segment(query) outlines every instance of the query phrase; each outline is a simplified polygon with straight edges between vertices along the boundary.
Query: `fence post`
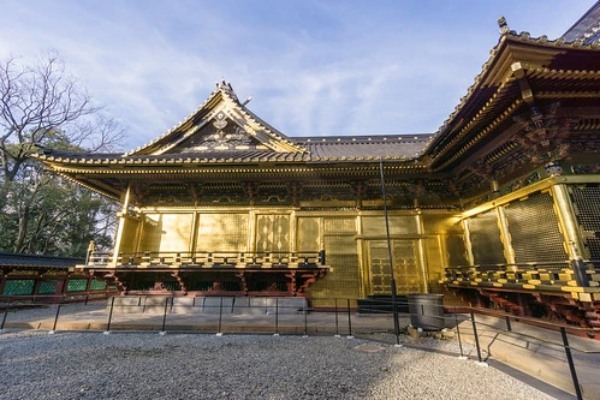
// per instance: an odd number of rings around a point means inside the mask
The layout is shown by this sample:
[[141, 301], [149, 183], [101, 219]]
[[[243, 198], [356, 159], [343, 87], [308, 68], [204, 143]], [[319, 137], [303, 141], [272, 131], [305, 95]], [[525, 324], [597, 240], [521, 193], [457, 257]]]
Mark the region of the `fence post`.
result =
[[63, 304], [59, 303], [57, 306], [57, 308], [53, 324], [53, 326], [52, 330], [49, 331], [48, 334], [54, 334], [56, 330], [58, 320], [60, 312], [61, 306]]
[[275, 336], [279, 336], [279, 332], [278, 325], [279, 321], [278, 320], [278, 311], [279, 313], [278, 304], [278, 298], [275, 298], [276, 302], [275, 303], [275, 331], [273, 335]]
[[166, 333], [166, 323], [167, 313], [168, 309], [169, 297], [166, 297], [165, 300], [163, 316], [162, 323], [161, 331], [158, 333], [161, 335], [165, 335]]
[[456, 327], [458, 340], [459, 344], [460, 355], [459, 358], [462, 359], [468, 359], [464, 355], [461, 337], [459, 325], [457, 315], [456, 310], [454, 310], [455, 320]]
[[111, 299], [111, 304], [108, 317], [106, 329], [104, 333], [105, 334], [109, 334], [110, 332], [111, 325], [113, 312], [115, 297], [114, 295]]
[[221, 330], [222, 324], [222, 313], [223, 297], [220, 297], [219, 313], [218, 330], [217, 328], [218, 332], [217, 331], [216, 336], [222, 336], [223, 334]]
[[572, 379], [573, 384], [575, 388], [576, 394], [578, 400], [582, 400], [583, 398], [576, 371], [570, 347], [566, 330], [564, 327], [561, 327], [560, 330], [563, 342], [563, 346], [566, 354], [569, 367]]
[[509, 316], [505, 316], [506, 327], [507, 331], [511, 332], [512, 330], [511, 321], [510, 323], [510, 318]]
[[0, 334], [4, 329], [4, 328], [7, 317], [9, 311], [11, 298], [9, 297], [5, 306], [4, 314], [2, 320], [0, 324]]
[[350, 303], [350, 299], [347, 299], [347, 312], [348, 324], [348, 328], [349, 332], [347, 337], [348, 339], [352, 339], [353, 338], [352, 333], [351, 314]]
[[478, 360], [479, 363], [483, 363], [478, 335], [477, 330], [474, 312], [470, 310], [470, 314], [472, 325], [474, 336], [476, 347], [477, 352]]
[[335, 322], [336, 332], [335, 337], [337, 338], [341, 337], [339, 331], [339, 324], [338, 307], [337, 298], [335, 298], [334, 301]]
[[307, 304], [305, 301], [305, 304], [303, 308], [304, 326], [304, 337], [308, 337], [308, 329], [307, 310]]

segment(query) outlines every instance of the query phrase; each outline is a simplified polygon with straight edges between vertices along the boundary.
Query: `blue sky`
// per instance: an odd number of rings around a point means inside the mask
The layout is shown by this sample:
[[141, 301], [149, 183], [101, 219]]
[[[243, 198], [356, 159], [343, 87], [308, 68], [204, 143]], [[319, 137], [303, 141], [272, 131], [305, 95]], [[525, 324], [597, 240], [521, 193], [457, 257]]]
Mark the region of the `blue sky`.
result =
[[497, 18], [504, 15], [511, 29], [557, 38], [594, 4], [594, 0], [441, 0], [351, 1], [333, 0], [105, 1], [80, 0], [44, 1], [2, 0], [0, 20], [0, 57], [17, 56], [30, 63], [49, 51], [57, 51], [64, 60], [69, 71], [76, 75], [94, 99], [122, 124], [127, 134], [125, 149], [134, 148], [165, 132], [192, 112], [214, 88], [215, 82], [224, 79], [231, 82], [241, 100], [253, 96], [249, 108], [288, 136], [326, 135], [405, 134], [436, 131], [464, 95], [499, 38]]

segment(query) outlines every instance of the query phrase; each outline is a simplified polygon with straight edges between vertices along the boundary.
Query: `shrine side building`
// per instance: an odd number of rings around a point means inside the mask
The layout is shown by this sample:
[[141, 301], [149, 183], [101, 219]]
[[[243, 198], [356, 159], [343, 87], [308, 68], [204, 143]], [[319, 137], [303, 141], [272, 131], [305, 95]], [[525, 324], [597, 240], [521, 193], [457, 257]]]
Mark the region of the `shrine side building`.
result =
[[[600, 41], [599, 35], [600, 7], [598, 3], [557, 41], [512, 31], [500, 20], [501, 36], [479, 76], [444, 125], [435, 134], [325, 137], [288, 137], [250, 111], [227, 82], [221, 82], [207, 100], [184, 121], [146, 145], [124, 154], [75, 154], [48, 150], [36, 156], [52, 171], [122, 204], [113, 253], [92, 253], [84, 270], [115, 282], [123, 293], [166, 293], [189, 296], [308, 296], [316, 307], [329, 306], [334, 298], [357, 299], [390, 294], [390, 261], [394, 269], [398, 293], [454, 291], [472, 304], [501, 308], [520, 315], [557, 317], [579, 325], [600, 327]], [[383, 204], [388, 208], [392, 261], [388, 251]], [[388, 196], [382, 197], [382, 182]]]

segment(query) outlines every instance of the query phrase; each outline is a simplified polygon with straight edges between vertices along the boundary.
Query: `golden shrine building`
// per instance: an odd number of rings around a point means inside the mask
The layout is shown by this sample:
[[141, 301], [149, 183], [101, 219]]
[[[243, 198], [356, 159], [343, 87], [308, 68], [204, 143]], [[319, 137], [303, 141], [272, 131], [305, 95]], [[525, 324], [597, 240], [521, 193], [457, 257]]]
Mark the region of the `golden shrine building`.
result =
[[[398, 293], [451, 292], [473, 305], [497, 308], [518, 314], [562, 319], [583, 326], [600, 328], [600, 2], [557, 40], [511, 31], [503, 20], [499, 21], [501, 35], [481, 73], [441, 128], [433, 134], [323, 137], [288, 137], [250, 111], [227, 82], [219, 83], [207, 100], [184, 121], [144, 146], [123, 154], [77, 154], [48, 150], [36, 156], [51, 171], [122, 204], [113, 253], [92, 252], [83, 270], [109, 280], [125, 294], [165, 294], [187, 296], [297, 296], [309, 298], [315, 307], [328, 307], [335, 298], [359, 300], [390, 294], [390, 262], [394, 271]], [[388, 251], [384, 205], [387, 210], [392, 251]]]

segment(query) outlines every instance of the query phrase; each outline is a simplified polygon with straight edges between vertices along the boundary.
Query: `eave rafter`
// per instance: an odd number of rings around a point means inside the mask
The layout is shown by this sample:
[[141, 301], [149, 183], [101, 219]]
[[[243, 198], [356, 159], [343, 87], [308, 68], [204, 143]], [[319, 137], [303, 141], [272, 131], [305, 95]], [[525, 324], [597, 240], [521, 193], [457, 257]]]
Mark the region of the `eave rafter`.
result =
[[[531, 120], [541, 129], [543, 115], [539, 111], [540, 107], [536, 101], [541, 100], [583, 99], [600, 99], [600, 90], [572, 90], [568, 91], [550, 90], [536, 91], [533, 81], [541, 78], [559, 81], [572, 80], [600, 80], [600, 71], [552, 69], [529, 63], [513, 62], [511, 66], [511, 73], [471, 120], [465, 124], [452, 140], [443, 146], [431, 159], [433, 171], [441, 171], [452, 165], [485, 138], [505, 120], [512, 115], [524, 104], [528, 106]], [[473, 133], [480, 124], [486, 112], [494, 105], [494, 100], [498, 101], [506, 91], [506, 86], [514, 81], [518, 84], [520, 97], [501, 112], [499, 116], [489, 123], [484, 125], [476, 134]], [[470, 135], [475, 135], [466, 142], [458, 144]], [[452, 151], [452, 156], [442, 161], [441, 160]]]
[[486, 137], [493, 130], [499, 125], [510, 117], [523, 103], [522, 99], [517, 99], [498, 117], [475, 135], [471, 140], [461, 147], [447, 160], [435, 168], [435, 171], [441, 171], [459, 159], [482, 139]]
[[[237, 175], [244, 174], [265, 175], [271, 175], [275, 176], [283, 174], [349, 174], [372, 173], [376, 168], [371, 164], [365, 164], [361, 165], [329, 166], [287, 166], [257, 167], [249, 168], [242, 166], [231, 166], [195, 168], [94, 168], [59, 166], [56, 165], [52, 167], [52, 171], [59, 173], [78, 174], [90, 176], [100, 176], [104, 175], [119, 176], [133, 176], [138, 175], [142, 176], [155, 175], [191, 175], [195, 176], [204, 175], [226, 174]], [[384, 168], [391, 173], [426, 173], [427, 169], [424, 165], [412, 164], [397, 164], [393, 165], [390, 163]]]
[[57, 174], [62, 177], [91, 191], [105, 197], [118, 201], [120, 200], [120, 194], [119, 190], [109, 185], [99, 182], [95, 180], [86, 180], [78, 179], [68, 173], [52, 170]]

